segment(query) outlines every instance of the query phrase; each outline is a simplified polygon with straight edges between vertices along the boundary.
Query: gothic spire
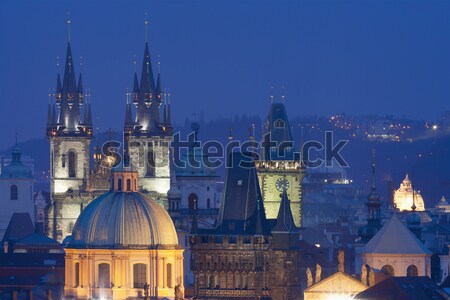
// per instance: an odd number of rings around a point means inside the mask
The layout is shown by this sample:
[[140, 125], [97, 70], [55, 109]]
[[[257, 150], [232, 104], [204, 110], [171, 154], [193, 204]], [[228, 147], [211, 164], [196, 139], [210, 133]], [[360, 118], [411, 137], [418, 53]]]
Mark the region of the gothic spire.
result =
[[[140, 87], [140, 91], [147, 94], [151, 94], [155, 91], [153, 74], [151, 62], [149, 51], [148, 42], [146, 42], [145, 45], [144, 56], [142, 68]], [[153, 96], [152, 94], [151, 97]]]
[[52, 124], [53, 117], [52, 114], [52, 109], [51, 100], [50, 102], [51, 94], [49, 90], [49, 94], [48, 109], [47, 126], [51, 126]]
[[160, 66], [160, 61], [158, 57], [158, 72], [157, 79], [156, 92], [156, 96], [159, 103], [163, 102], [162, 101], [162, 85], [161, 81]]
[[127, 93], [126, 111], [125, 116], [125, 125], [124, 123], [126, 130], [131, 130], [133, 126], [132, 116], [131, 105], [129, 102], [129, 93]]
[[59, 94], [62, 92], [62, 89], [60, 77], [59, 72], [57, 75], [57, 84], [56, 93]]
[[283, 191], [283, 192], [279, 210], [276, 224], [272, 231], [281, 232], [297, 232], [298, 230], [296, 226], [295, 225], [290, 205], [290, 202], [287, 195], [286, 190]]
[[80, 72], [79, 78], [77, 92], [82, 95], [83, 93], [82, 79], [82, 75]]
[[[84, 120], [84, 124], [87, 126], [93, 127], [92, 126], [92, 115], [91, 111], [90, 94], [90, 90], [88, 95], [87, 95]], [[80, 75], [80, 83], [81, 81], [81, 73]]]
[[77, 88], [75, 74], [73, 63], [71, 48], [70, 43], [68, 41], [67, 48], [65, 67], [64, 74], [63, 78], [62, 93], [75, 93], [77, 92]]

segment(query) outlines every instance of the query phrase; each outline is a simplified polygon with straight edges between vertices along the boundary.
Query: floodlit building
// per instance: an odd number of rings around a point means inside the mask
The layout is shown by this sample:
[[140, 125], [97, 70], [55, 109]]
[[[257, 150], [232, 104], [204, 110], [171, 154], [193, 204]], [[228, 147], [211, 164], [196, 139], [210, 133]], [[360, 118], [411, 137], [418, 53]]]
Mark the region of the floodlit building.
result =
[[[407, 211], [411, 211], [414, 204], [416, 211], [424, 211], [425, 209], [424, 201], [419, 191], [413, 189], [413, 185], [407, 173], [405, 178], [398, 189], [394, 191], [394, 203], [397, 209], [401, 211], [405, 210]], [[414, 197], [414, 202], [413, 200]]]
[[183, 249], [179, 246], [175, 227], [168, 213], [154, 200], [138, 192], [138, 172], [131, 168], [118, 166], [113, 172], [111, 191], [106, 193], [95, 199], [83, 210], [76, 223], [71, 237], [66, 240], [65, 277], [65, 294], [80, 299], [104, 298], [118, 300], [148, 296], [156, 298], [173, 297], [177, 292], [179, 296], [184, 292], [183, 273]]
[[430, 258], [432, 254], [416, 236], [401, 222], [395, 214], [390, 221], [386, 223], [364, 247], [361, 253], [361, 265], [356, 266], [356, 270], [361, 269], [362, 265], [367, 265], [376, 270], [381, 270], [385, 275], [392, 276], [430, 276]]

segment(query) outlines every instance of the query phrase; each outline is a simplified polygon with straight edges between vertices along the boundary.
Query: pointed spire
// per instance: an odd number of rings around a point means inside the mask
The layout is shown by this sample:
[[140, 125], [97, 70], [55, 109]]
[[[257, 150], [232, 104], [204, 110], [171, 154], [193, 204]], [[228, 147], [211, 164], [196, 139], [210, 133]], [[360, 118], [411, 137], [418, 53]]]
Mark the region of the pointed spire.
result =
[[62, 89], [60, 77], [59, 72], [57, 75], [57, 82], [56, 93], [58, 94], [62, 92]]
[[168, 90], [167, 97], [167, 103], [166, 118], [166, 122], [167, 124], [171, 124], [171, 94], [170, 90]]
[[52, 124], [53, 117], [52, 115], [51, 94], [50, 90], [49, 88], [48, 99], [48, 111], [47, 126], [51, 126]]
[[371, 186], [373, 193], [376, 189], [375, 178], [375, 169], [376, 165], [375, 160], [375, 156], [376, 152], [375, 149], [372, 149], [372, 186]]
[[258, 235], [263, 235], [264, 233], [264, 225], [263, 225], [266, 218], [265, 217], [264, 209], [262, 203], [261, 197], [260, 194], [257, 198], [256, 217], [255, 230], [255, 234]]
[[57, 104], [53, 103], [52, 108], [52, 126], [56, 126], [58, 122], [57, 118], [57, 114], [56, 105]]
[[137, 76], [137, 72], [135, 72], [134, 75], [133, 89], [133, 93], [138, 94], [139, 92], [139, 85]]
[[271, 231], [280, 232], [297, 232], [298, 230], [295, 224], [290, 205], [290, 202], [287, 195], [286, 190], [283, 191], [283, 192], [279, 210], [276, 224], [273, 230]]
[[132, 115], [131, 106], [129, 98], [130, 98], [130, 93], [127, 92], [126, 110], [125, 117], [125, 125], [126, 129], [131, 130], [132, 126], [133, 126]]
[[[141, 75], [140, 90], [141, 92], [149, 94], [154, 92], [155, 88], [154, 87], [154, 80], [151, 62], [148, 43], [147, 42], [145, 43], [144, 56]], [[148, 100], [150, 99], [145, 99]]]
[[76, 93], [77, 91], [76, 81], [74, 69], [72, 56], [70, 42], [67, 45], [67, 49], [65, 67], [63, 81], [62, 92], [65, 93]]
[[158, 69], [157, 82], [156, 89], [157, 99], [160, 104], [162, 101], [162, 86], [161, 82], [160, 65], [160, 59], [158, 55]]
[[71, 22], [70, 17], [70, 11], [67, 12], [68, 17], [67, 22], [68, 37], [68, 41], [70, 44], [70, 37], [71, 39], [70, 30], [70, 26]]
[[[86, 105], [85, 109], [84, 124], [91, 127], [93, 125], [92, 122], [91, 104], [91, 99], [90, 90], [88, 90]], [[81, 73], [80, 75], [80, 81], [81, 79]]]
[[81, 72], [79, 76], [78, 87], [77, 92], [82, 95], [83, 93], [82, 79], [82, 75]]

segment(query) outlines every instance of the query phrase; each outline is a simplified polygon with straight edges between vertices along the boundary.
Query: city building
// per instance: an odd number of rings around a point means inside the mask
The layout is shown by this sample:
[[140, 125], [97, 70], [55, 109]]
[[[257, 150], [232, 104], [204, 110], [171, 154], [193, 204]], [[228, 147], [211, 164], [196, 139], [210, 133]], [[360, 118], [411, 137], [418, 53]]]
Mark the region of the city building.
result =
[[65, 274], [65, 296], [80, 299], [102, 298], [117, 300], [122, 300], [146, 296], [158, 299], [162, 299], [166, 297], [180, 297], [184, 293], [183, 272], [183, 250], [179, 243], [174, 225], [168, 213], [154, 200], [139, 192], [138, 172], [132, 167], [121, 165], [113, 170], [111, 190], [95, 199], [83, 210], [74, 227], [72, 236], [66, 239]]
[[35, 220], [35, 213], [33, 183], [34, 181], [31, 168], [23, 164], [21, 160], [21, 151], [16, 141], [16, 143], [12, 151], [12, 159], [10, 164], [3, 167], [0, 177], [0, 201], [2, 201], [2, 208], [0, 211], [0, 238], [2, 238], [7, 228], [9, 220], [10, 220], [14, 213], [28, 213], [33, 221]]
[[[55, 103], [48, 104], [47, 135], [50, 145], [50, 203], [45, 213], [45, 233], [61, 242], [66, 236], [71, 234], [75, 222], [82, 211], [93, 199], [108, 191], [111, 169], [118, 159], [117, 153], [104, 151], [98, 142], [93, 152], [91, 143], [94, 135], [89, 93], [84, 94], [82, 75], [76, 80], [70, 40], [68, 41], [63, 80], [58, 73], [55, 99]], [[170, 117], [170, 97], [162, 93], [162, 85], [158, 62], [158, 77], [155, 85], [149, 52], [148, 41], [145, 46], [141, 79], [138, 83], [137, 73], [134, 74], [134, 85], [131, 104], [129, 94], [127, 96], [124, 131], [128, 137], [130, 157], [139, 174], [140, 191], [153, 198], [167, 208], [167, 192], [170, 187], [170, 171], [169, 148], [173, 133]], [[164, 98], [164, 112], [160, 113]], [[83, 118], [81, 109], [85, 105]]]
[[[298, 153], [295, 153], [291, 129], [283, 99], [281, 103], [272, 102], [264, 128], [264, 133], [260, 155], [260, 159], [255, 162], [258, 175], [259, 183], [264, 201], [264, 207], [268, 218], [273, 219], [277, 217], [280, 205], [282, 192], [286, 191], [290, 200], [291, 209], [293, 214], [296, 226], [301, 228], [302, 224], [302, 182], [305, 170]], [[251, 134], [251, 139], [253, 139], [253, 134]]]
[[190, 236], [191, 268], [194, 274], [194, 296], [198, 299], [210, 299], [227, 298], [250, 299], [270, 297], [272, 299], [301, 299], [299, 232], [295, 224], [287, 194], [284, 189], [276, 219], [268, 220], [266, 216], [254, 162], [250, 155], [236, 152], [232, 156], [227, 173], [224, 193], [216, 227], [212, 229], [200, 229], [194, 217]]
[[415, 205], [417, 211], [425, 211], [424, 201], [419, 191], [413, 189], [413, 185], [407, 173], [405, 178], [398, 189], [394, 191], [394, 206], [401, 211], [405, 210], [408, 211], [412, 210], [413, 204]]
[[377, 232], [363, 248], [361, 254], [360, 265], [356, 266], [356, 270], [360, 270], [363, 265], [367, 265], [377, 270], [381, 270], [385, 275], [392, 276], [431, 276], [431, 269], [430, 271], [431, 264], [430, 259], [431, 255], [431, 251], [427, 249], [424, 245], [398, 218], [395, 213], [391, 219]]
[[218, 193], [218, 185], [219, 177], [216, 173], [216, 169], [211, 167], [208, 162], [208, 157], [202, 150], [199, 143], [198, 136], [200, 125], [195, 121], [191, 126], [193, 133], [193, 140], [186, 152], [182, 154], [179, 162], [174, 162], [174, 167], [175, 173], [172, 177], [171, 187], [168, 193], [168, 211], [175, 225], [180, 243], [185, 249], [184, 255], [185, 271], [185, 286], [192, 286], [194, 282], [193, 274], [190, 270], [190, 258], [191, 254], [188, 245], [188, 236], [190, 232], [193, 218], [195, 214], [199, 228], [213, 228], [216, 221], [220, 205], [220, 193]]

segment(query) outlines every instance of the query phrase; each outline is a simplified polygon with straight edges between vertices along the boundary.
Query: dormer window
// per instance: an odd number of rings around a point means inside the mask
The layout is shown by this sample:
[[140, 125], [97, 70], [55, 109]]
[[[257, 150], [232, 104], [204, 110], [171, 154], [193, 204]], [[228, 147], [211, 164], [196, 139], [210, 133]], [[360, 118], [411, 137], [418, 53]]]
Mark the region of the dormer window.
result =
[[284, 128], [285, 126], [285, 122], [283, 120], [279, 119], [277, 119], [274, 123], [274, 128]]

